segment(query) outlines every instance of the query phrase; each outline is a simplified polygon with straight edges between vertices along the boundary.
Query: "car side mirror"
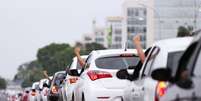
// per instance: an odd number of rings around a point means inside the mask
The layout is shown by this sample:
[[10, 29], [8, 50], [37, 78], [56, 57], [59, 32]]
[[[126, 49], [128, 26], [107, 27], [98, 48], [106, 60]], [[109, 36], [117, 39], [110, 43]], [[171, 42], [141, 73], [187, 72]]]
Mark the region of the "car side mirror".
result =
[[80, 76], [80, 74], [79, 74], [77, 69], [73, 69], [69, 70], [68, 74], [71, 76]]
[[171, 70], [167, 68], [162, 68], [154, 70], [151, 74], [151, 76], [154, 80], [163, 81], [169, 81], [171, 78]]
[[116, 74], [117, 78], [120, 79], [128, 79], [129, 75], [127, 69], [123, 69], [119, 70]]

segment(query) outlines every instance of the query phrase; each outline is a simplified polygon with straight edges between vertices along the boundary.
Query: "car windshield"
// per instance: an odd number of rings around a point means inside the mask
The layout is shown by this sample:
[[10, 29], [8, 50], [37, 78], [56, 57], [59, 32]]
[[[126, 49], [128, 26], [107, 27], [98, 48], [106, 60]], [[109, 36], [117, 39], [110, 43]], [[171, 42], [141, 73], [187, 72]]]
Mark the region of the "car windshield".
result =
[[137, 66], [138, 62], [139, 62], [139, 58], [138, 57], [133, 55], [134, 56], [116, 56], [104, 57], [96, 59], [96, 60], [95, 62], [97, 67], [103, 69], [125, 69], [129, 67], [130, 66]]
[[39, 89], [39, 84], [35, 84], [33, 88], [35, 89]]
[[65, 78], [65, 74], [61, 73], [59, 73], [56, 77], [54, 83], [55, 85], [59, 86], [64, 78]]

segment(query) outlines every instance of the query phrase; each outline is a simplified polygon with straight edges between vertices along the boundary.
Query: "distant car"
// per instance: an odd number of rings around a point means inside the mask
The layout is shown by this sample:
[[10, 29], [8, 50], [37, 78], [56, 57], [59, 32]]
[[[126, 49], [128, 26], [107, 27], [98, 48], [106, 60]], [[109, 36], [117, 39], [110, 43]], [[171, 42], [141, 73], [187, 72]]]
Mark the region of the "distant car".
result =
[[[40, 93], [40, 97], [41, 101], [47, 101], [47, 97], [49, 89], [50, 83], [50, 82], [52, 82], [47, 79], [41, 79], [39, 83]], [[52, 77], [48, 77], [51, 79], [52, 79]]]
[[[158, 101], [201, 101], [201, 87], [200, 89], [201, 81], [201, 33], [199, 33], [194, 39], [193, 41], [187, 49], [182, 56], [179, 61], [179, 65], [177, 65], [177, 67], [176, 72], [172, 71], [167, 68], [166, 68], [159, 70], [155, 70], [153, 75], [152, 78], [156, 80], [165, 81], [166, 88], [163, 89], [163, 92], [159, 93], [156, 99]], [[154, 76], [159, 74], [162, 74], [160, 75], [166, 78], [161, 78], [158, 76]], [[169, 68], [176, 68], [173, 66]]]
[[61, 90], [62, 84], [66, 76], [66, 72], [64, 71], [60, 71], [55, 73], [51, 82], [50, 89], [48, 92], [47, 99], [48, 97], [48, 101], [62, 101], [62, 97]]
[[[91, 52], [86, 60], [86, 63], [81, 72], [79, 79], [76, 84], [74, 95], [74, 100], [77, 101], [122, 101], [124, 88], [127, 86], [128, 81], [126, 80], [120, 80], [115, 76], [117, 71], [120, 69], [125, 69], [135, 67], [139, 61], [139, 57], [136, 54], [136, 50], [132, 49], [125, 50], [123, 49], [112, 49], [108, 50], [99, 50], [93, 51]], [[76, 74], [79, 74], [77, 73], [73, 72]]]
[[34, 82], [32, 85], [30, 96], [29, 95], [30, 101], [40, 101], [39, 88], [39, 82]]
[[31, 89], [30, 87], [26, 88], [25, 88], [23, 92], [22, 99], [21, 101], [29, 101], [29, 96]]
[[[163, 95], [164, 91], [167, 87], [164, 81], [157, 81], [153, 79], [152, 78], [151, 76], [153, 71], [155, 70], [159, 70], [164, 68], [168, 68], [173, 72], [175, 72], [177, 68], [175, 67], [178, 65], [178, 61], [181, 56], [190, 43], [192, 39], [192, 37], [186, 37], [184, 38], [177, 38], [161, 40], [155, 43], [151, 48], [140, 71], [140, 73], [139, 78], [131, 82], [131, 84], [127, 87], [126, 88], [124, 94], [124, 100], [129, 101], [157, 101], [158, 95], [161, 96]], [[162, 73], [158, 76], [162, 77], [163, 73]], [[123, 74], [122, 77], [124, 76]]]
[[[67, 73], [67, 75], [65, 79], [64, 84], [62, 88], [62, 92], [63, 100], [66, 101], [74, 101], [73, 97], [74, 99], [74, 91], [75, 85], [79, 77], [80, 76], [72, 76]], [[74, 69], [78, 69], [76, 70], [81, 71], [81, 67], [82, 68], [79, 63], [76, 56], [75, 58], [74, 56], [73, 61], [69, 67], [66, 67], [70, 69], [70, 70]], [[85, 55], [80, 57], [85, 60], [86, 60], [87, 56], [88, 55]]]

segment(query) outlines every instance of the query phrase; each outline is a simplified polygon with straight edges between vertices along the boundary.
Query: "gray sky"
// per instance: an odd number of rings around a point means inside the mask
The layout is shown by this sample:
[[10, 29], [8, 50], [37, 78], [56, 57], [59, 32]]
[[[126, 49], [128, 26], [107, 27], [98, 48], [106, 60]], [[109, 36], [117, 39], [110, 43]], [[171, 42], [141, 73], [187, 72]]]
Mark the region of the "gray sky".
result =
[[25, 62], [30, 61], [36, 59], [36, 53], [38, 49], [53, 42], [61, 43], [64, 42], [72, 43], [80, 39], [82, 34], [86, 33], [91, 31], [91, 22], [95, 17], [98, 23], [104, 24], [106, 16], [110, 16], [121, 15], [121, 7], [123, 0], [0, 0], [0, 76], [11, 79], [15, 74], [19, 65]]

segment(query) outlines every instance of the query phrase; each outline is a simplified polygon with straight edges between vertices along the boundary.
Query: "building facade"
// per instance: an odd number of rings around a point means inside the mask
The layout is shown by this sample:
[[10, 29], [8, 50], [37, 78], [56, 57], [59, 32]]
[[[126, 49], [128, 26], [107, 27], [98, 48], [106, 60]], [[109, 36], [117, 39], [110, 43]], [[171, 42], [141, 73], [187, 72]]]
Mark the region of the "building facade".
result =
[[200, 24], [201, 18], [201, 0], [125, 0], [124, 4], [123, 5], [123, 15], [124, 19], [123, 24], [123, 33], [126, 37], [122, 40], [124, 41], [128, 41], [128, 46], [129, 48], [133, 48], [132, 39], [136, 34], [140, 33], [142, 37], [142, 44], [144, 48], [152, 45], [154, 41], [170, 38], [176, 37], [177, 35], [178, 28], [181, 26], [188, 27], [193, 27], [194, 30], [201, 28], [201, 22]]
[[169, 38], [176, 37], [177, 33], [178, 27], [182, 26], [187, 27], [191, 27], [195, 30], [199, 29], [201, 27], [200, 24], [201, 17], [199, 16], [201, 15], [199, 10], [201, 6], [201, 0], [154, 0], [154, 7], [157, 13], [157, 14], [154, 15], [156, 27], [155, 28], [155, 40], [159, 40]]
[[119, 16], [114, 16], [112, 17], [107, 17], [106, 20], [106, 26], [107, 40], [108, 48], [117, 49], [118, 49], [122, 48], [122, 44], [124, 44], [123, 40], [122, 42], [122, 37], [124, 37], [122, 33], [122, 25], [123, 17]]
[[[153, 15], [153, 11], [152, 11], [146, 7], [148, 7], [152, 8], [153, 4], [152, 0], [125, 0], [124, 4], [123, 5], [123, 15], [124, 19], [123, 24], [123, 32], [124, 36], [127, 36], [122, 40], [128, 43], [127, 44], [125, 47], [130, 48], [135, 48], [135, 46], [133, 44], [132, 40], [135, 35], [140, 34], [141, 36], [141, 43], [144, 48], [146, 48], [147, 44], [151, 42], [150, 41], [153, 36], [151, 33], [153, 32], [153, 28], [147, 28], [150, 27], [155, 27], [150, 25], [153, 25], [153, 19], [152, 21]], [[152, 36], [149, 36], [150, 35]]]

